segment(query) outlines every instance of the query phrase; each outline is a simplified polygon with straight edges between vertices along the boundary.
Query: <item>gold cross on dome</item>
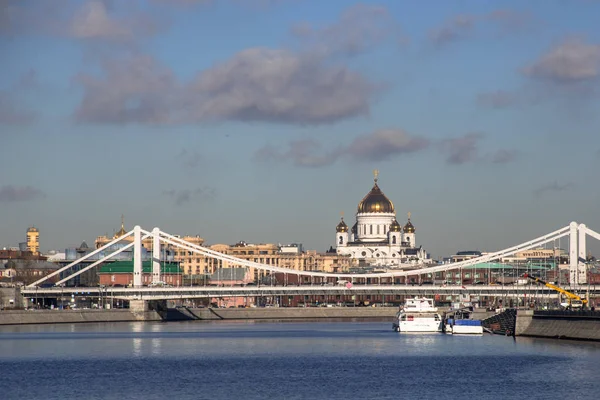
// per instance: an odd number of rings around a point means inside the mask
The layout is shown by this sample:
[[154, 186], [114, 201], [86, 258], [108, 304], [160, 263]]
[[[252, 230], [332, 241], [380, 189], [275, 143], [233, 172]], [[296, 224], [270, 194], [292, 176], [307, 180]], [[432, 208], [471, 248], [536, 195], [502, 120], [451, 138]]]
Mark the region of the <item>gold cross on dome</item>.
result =
[[411, 217], [411, 212], [408, 212], [407, 214], [408, 216], [409, 221]]
[[379, 172], [376, 168], [374, 171], [373, 169], [374, 181], [377, 182], [378, 178]]

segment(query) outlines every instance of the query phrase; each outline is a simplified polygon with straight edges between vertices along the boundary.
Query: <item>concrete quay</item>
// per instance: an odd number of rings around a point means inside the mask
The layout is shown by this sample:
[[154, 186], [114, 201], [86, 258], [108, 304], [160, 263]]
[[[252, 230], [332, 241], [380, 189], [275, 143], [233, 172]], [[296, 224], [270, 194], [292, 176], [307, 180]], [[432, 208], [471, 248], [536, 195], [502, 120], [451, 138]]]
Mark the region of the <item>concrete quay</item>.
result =
[[284, 319], [307, 319], [330, 318], [391, 318], [398, 312], [398, 307], [337, 307], [327, 308], [323, 307], [293, 308], [284, 307], [280, 308], [182, 308], [170, 309], [166, 320], [177, 320], [176, 313], [180, 313], [183, 319], [208, 320], [230, 320], [263, 319], [279, 320]]
[[542, 312], [530, 310], [517, 310], [515, 330], [515, 336], [520, 336], [550, 338], [578, 340], [600, 341], [600, 313], [594, 312]]
[[125, 309], [120, 310], [6, 310], [0, 311], [0, 325], [49, 324], [74, 323], [113, 322], [152, 321], [161, 321], [162, 319], [156, 311], [150, 311], [136, 312]]
[[[211, 308], [190, 308], [184, 309], [178, 308], [170, 311], [178, 311], [184, 314], [189, 315], [194, 319], [205, 320], [234, 319], [283, 319], [306, 318], [310, 319], [321, 318], [390, 318], [390, 323], [398, 311], [398, 307], [341, 307], [323, 308], [231, 308], [227, 309]], [[480, 311], [476, 310], [472, 315], [474, 319], [483, 319], [491, 313], [482, 310]], [[441, 315], [445, 310], [440, 310]]]
[[397, 312], [397, 307], [353, 307], [321, 308], [191, 308], [178, 307], [180, 308], [169, 308], [163, 311], [133, 311], [129, 309], [99, 310], [8, 310], [0, 311], [0, 325], [41, 324], [78, 323], [105, 322], [160, 321], [203, 320], [233, 320], [266, 319], [278, 320], [283, 319], [349, 318], [392, 318]]

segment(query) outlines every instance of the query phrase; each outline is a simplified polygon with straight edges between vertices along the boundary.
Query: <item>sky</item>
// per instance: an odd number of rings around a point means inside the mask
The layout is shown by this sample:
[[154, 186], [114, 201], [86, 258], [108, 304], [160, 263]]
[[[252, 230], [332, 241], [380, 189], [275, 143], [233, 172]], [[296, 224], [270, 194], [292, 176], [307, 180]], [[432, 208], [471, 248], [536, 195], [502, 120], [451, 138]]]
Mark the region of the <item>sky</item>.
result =
[[[576, 221], [600, 232], [600, 23], [600, 0], [495, 1], [467, 0], [428, 1], [266, 0], [2, 0], [0, 8], [0, 248], [24, 242], [27, 226], [40, 229], [41, 250], [62, 249], [117, 231], [123, 214], [127, 230], [137, 224], [149, 230], [156, 226], [171, 234], [200, 235], [209, 243], [303, 243], [305, 248], [323, 251], [335, 244], [335, 228], [341, 215], [353, 224], [359, 200], [373, 187], [373, 169], [379, 170], [379, 186], [395, 205], [399, 223], [404, 224], [410, 211], [418, 242], [436, 259], [463, 250], [495, 251], [538, 237]], [[600, 255], [600, 244], [589, 239], [588, 247]], [[555, 244], [566, 249], [567, 241]]]

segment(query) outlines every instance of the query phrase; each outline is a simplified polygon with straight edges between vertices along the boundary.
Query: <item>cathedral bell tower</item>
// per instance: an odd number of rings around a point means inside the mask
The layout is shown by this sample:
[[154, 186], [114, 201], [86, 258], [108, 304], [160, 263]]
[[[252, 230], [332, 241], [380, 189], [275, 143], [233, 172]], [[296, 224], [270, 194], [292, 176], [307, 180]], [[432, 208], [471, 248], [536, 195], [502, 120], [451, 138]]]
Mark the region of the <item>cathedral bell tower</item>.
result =
[[415, 233], [415, 228], [413, 224], [411, 222], [411, 214], [409, 211], [408, 216], [408, 221], [406, 225], [404, 226], [403, 231], [404, 235], [403, 236], [403, 241], [408, 243], [410, 248], [415, 248], [416, 246]]
[[344, 221], [343, 216], [342, 216], [340, 221], [336, 227], [336, 248], [343, 247], [347, 246], [348, 242], [348, 234], [349, 236], [348, 228], [347, 224]]
[[401, 237], [402, 233], [401, 231], [401, 227], [395, 218], [394, 219], [392, 223], [389, 228], [388, 237], [388, 241], [390, 246], [399, 246], [401, 243]]

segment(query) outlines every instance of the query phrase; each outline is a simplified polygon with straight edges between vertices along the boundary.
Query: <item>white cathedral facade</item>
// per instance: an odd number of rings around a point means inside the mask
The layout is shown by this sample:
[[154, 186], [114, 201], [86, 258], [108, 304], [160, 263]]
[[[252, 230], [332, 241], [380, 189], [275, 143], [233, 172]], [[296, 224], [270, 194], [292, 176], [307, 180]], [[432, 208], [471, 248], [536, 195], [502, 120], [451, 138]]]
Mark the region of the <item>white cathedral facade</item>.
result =
[[393, 203], [384, 195], [378, 185], [377, 171], [375, 171], [374, 185], [369, 193], [359, 202], [355, 223], [350, 232], [343, 218], [336, 228], [336, 253], [342, 255], [349, 255], [357, 266], [371, 266], [397, 268], [403, 265], [412, 265], [425, 263], [430, 261], [427, 252], [421, 247], [417, 247], [416, 243], [415, 228], [410, 219], [410, 213], [408, 213], [408, 221], [403, 227], [398, 223]]

